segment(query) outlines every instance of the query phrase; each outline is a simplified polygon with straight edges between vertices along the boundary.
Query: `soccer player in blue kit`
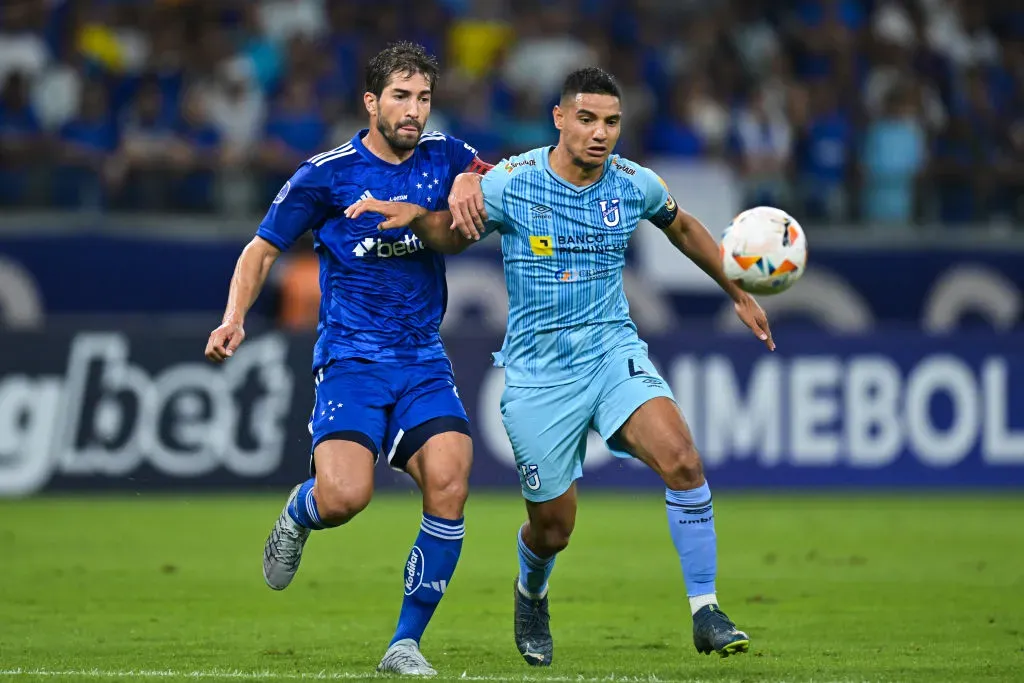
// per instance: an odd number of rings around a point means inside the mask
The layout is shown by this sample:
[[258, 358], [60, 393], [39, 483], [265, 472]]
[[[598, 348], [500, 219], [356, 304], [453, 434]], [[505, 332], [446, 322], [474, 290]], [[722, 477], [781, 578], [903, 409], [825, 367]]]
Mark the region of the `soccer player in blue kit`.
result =
[[419, 534], [405, 564], [405, 594], [396, 630], [378, 671], [429, 676], [436, 673], [418, 649], [421, 636], [451, 581], [461, 550], [464, 533], [464, 512], [472, 454], [468, 422], [439, 333], [447, 295], [443, 255], [426, 247], [411, 231], [380, 233], [372, 217], [347, 218], [343, 209], [364, 197], [413, 202], [435, 210], [446, 207], [456, 175], [490, 169], [465, 142], [435, 132], [423, 133], [437, 76], [437, 62], [419, 46], [400, 42], [377, 54], [368, 64], [365, 103], [371, 125], [339, 147], [307, 159], [280, 190], [252, 240], [242, 252], [233, 275], [223, 324], [211, 333], [205, 355], [217, 363], [229, 358], [244, 338], [243, 321], [276, 258], [307, 231], [312, 231], [320, 263], [321, 307], [313, 363], [316, 400], [308, 427], [312, 436], [311, 478], [293, 489], [265, 544], [263, 567], [266, 583], [275, 590], [286, 589], [297, 571], [303, 547], [311, 531], [344, 525], [368, 505], [373, 491], [373, 470], [379, 454], [385, 453], [390, 466], [410, 474], [423, 493], [423, 513]]
[[354, 217], [371, 211], [386, 217], [381, 227], [409, 226], [429, 247], [452, 254], [460, 251], [490, 231], [500, 232], [509, 302], [507, 333], [495, 363], [505, 367], [505, 387], [500, 406], [506, 431], [513, 447], [529, 518], [517, 535], [519, 571], [515, 584], [514, 637], [520, 653], [529, 665], [551, 665], [553, 651], [548, 604], [548, 582], [557, 554], [566, 548], [576, 521], [576, 479], [580, 478], [589, 428], [598, 431], [616, 455], [640, 459], [663, 478], [670, 533], [683, 571], [693, 622], [693, 641], [698, 652], [727, 655], [748, 651], [750, 639], [720, 610], [716, 594], [717, 548], [712, 498], [698, 453], [670, 388], [653, 367], [628, 311], [622, 277], [627, 243], [642, 218], [661, 228], [671, 243], [712, 277], [733, 300], [737, 315], [773, 351], [774, 345], [765, 314], [755, 300], [724, 275], [716, 241], [698, 220], [680, 209], [654, 171], [612, 154], [619, 135], [621, 119], [620, 93], [616, 80], [599, 68], [585, 68], [568, 75], [553, 115], [560, 136], [556, 147], [544, 147], [504, 160], [484, 176], [469, 219], [446, 211], [429, 212], [421, 206], [364, 200], [346, 210]]

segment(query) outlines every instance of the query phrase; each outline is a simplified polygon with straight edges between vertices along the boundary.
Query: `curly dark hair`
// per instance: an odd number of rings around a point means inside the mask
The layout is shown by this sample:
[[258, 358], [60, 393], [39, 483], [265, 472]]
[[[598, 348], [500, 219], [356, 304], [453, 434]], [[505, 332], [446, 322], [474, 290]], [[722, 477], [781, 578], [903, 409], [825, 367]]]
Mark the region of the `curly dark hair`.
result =
[[428, 53], [423, 46], [410, 42], [403, 41], [389, 45], [370, 60], [366, 68], [366, 90], [379, 97], [395, 73], [410, 76], [419, 73], [426, 77], [432, 91], [437, 83], [439, 68], [437, 58]]

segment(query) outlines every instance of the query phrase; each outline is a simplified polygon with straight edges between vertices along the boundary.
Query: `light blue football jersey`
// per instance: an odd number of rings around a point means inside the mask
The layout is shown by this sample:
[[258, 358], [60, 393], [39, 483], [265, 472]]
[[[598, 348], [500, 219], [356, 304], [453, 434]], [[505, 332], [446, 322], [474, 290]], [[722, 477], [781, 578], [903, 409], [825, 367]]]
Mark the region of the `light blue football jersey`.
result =
[[660, 178], [651, 170], [615, 155], [607, 159], [601, 180], [586, 187], [577, 187], [557, 175], [550, 167], [549, 156], [553, 148], [545, 146], [500, 162], [483, 178], [482, 187], [488, 218], [488, 231], [500, 231], [510, 309], [503, 349], [495, 355], [496, 364], [505, 367], [507, 386], [552, 386], [567, 383], [594, 371], [605, 351], [637, 339], [637, 329], [630, 317], [623, 285], [623, 270], [628, 242], [641, 219], [674, 215], [676, 206]]

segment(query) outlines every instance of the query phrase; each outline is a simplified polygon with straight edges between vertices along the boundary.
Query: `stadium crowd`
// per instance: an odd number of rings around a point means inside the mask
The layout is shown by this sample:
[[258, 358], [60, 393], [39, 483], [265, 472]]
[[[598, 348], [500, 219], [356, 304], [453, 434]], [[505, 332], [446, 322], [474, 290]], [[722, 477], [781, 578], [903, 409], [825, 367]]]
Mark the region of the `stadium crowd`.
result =
[[362, 67], [367, 57], [392, 40], [416, 40], [440, 57], [443, 69], [429, 126], [466, 139], [488, 160], [556, 141], [549, 113], [564, 74], [581, 64], [601, 64], [617, 75], [623, 88], [626, 118], [619, 151], [644, 163], [656, 158], [721, 159], [735, 167], [747, 204], [772, 203], [819, 222], [1017, 222], [1024, 218], [1024, 6], [1007, 0], [375, 0], [4, 0], [0, 5], [0, 206], [259, 213], [302, 159], [345, 141], [364, 124]]

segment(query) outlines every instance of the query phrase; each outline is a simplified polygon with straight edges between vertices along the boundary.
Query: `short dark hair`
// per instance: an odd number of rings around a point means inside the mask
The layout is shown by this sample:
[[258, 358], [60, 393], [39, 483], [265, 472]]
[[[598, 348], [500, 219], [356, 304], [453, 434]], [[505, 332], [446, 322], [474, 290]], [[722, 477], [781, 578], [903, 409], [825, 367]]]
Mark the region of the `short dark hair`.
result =
[[366, 68], [366, 90], [379, 97], [393, 75], [399, 73], [407, 77], [419, 73], [427, 77], [432, 92], [437, 82], [439, 69], [437, 59], [421, 45], [410, 42], [403, 41], [389, 45], [370, 60]]
[[579, 94], [602, 94], [621, 98], [621, 92], [617, 82], [611, 74], [598, 67], [586, 67], [574, 71], [567, 76], [564, 82], [561, 94], [562, 100], [574, 97]]

